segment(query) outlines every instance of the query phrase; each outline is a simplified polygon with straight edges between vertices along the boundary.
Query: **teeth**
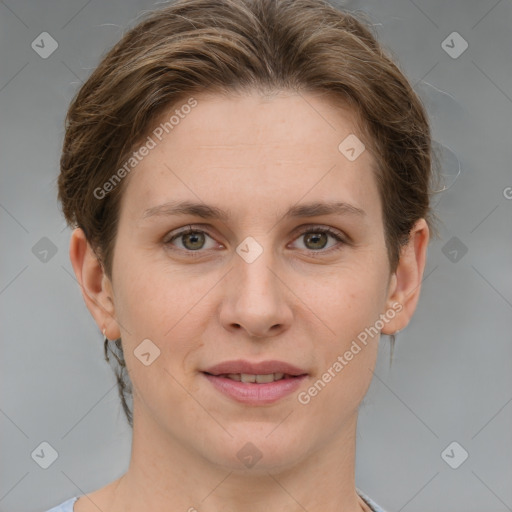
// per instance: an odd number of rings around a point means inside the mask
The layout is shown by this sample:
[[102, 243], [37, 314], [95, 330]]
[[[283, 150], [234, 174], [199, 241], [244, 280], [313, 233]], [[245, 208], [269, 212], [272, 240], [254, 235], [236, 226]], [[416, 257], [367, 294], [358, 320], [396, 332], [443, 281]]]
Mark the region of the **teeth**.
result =
[[280, 380], [284, 377], [285, 373], [276, 373], [272, 374], [259, 375], [247, 374], [228, 374], [227, 377], [233, 380], [245, 383], [270, 383], [275, 381]]
[[277, 380], [274, 375], [275, 374], [270, 374], [266, 375], [256, 375], [256, 382], [259, 383], [268, 383], [273, 382], [276, 380]]

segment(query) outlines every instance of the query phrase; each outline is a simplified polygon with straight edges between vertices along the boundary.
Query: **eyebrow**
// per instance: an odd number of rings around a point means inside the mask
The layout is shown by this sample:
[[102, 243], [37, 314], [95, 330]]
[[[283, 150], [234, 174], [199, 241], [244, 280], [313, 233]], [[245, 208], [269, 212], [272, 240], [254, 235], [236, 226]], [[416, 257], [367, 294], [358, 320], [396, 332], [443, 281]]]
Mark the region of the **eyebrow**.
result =
[[[143, 214], [141, 219], [158, 216], [192, 215], [207, 219], [218, 219], [224, 222], [228, 221], [230, 217], [230, 212], [211, 205], [188, 201], [171, 201], [146, 209]], [[300, 218], [334, 214], [339, 215], [352, 215], [363, 217], [367, 214], [365, 211], [349, 203], [339, 202], [313, 202], [304, 204], [294, 205], [288, 209], [283, 218]]]

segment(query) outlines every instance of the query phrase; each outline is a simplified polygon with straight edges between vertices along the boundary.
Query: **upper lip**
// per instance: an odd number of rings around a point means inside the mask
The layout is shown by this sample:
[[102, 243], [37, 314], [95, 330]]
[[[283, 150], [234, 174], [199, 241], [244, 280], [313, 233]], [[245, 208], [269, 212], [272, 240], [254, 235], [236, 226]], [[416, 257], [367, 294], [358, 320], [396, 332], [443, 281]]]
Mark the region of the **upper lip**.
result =
[[282, 373], [295, 376], [307, 374], [305, 370], [285, 362], [276, 360], [270, 360], [258, 362], [252, 362], [244, 360], [234, 360], [230, 361], [225, 361], [210, 367], [203, 372], [214, 375], [231, 374], [242, 374], [265, 375], [275, 373]]

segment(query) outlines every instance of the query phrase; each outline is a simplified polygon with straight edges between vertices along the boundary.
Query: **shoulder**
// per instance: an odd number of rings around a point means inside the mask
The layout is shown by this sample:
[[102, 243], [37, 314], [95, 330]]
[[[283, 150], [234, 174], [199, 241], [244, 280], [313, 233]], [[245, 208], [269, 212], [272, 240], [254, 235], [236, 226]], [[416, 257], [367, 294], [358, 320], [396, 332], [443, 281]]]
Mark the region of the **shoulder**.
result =
[[73, 497], [58, 505], [46, 511], [47, 512], [73, 512], [73, 506], [76, 501], [79, 497]]
[[[46, 511], [47, 512], [73, 512], [73, 504], [77, 501], [78, 497], [73, 497], [58, 505]], [[368, 496], [362, 492], [358, 488], [357, 492], [365, 502], [369, 505], [373, 512], [387, 512], [383, 509]]]
[[357, 488], [357, 492], [362, 499], [366, 502], [373, 512], [387, 512], [368, 496], [364, 493], [358, 489]]

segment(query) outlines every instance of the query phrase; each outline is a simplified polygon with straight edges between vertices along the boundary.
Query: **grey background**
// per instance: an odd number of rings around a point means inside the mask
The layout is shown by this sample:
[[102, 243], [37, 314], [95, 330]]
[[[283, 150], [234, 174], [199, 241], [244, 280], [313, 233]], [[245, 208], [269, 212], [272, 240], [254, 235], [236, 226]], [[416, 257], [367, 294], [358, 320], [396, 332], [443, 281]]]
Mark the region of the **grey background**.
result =
[[[356, 485], [388, 511], [421, 512], [503, 512], [512, 509], [512, 320], [512, 210], [511, 135], [512, 97], [512, 4], [510, 0], [462, 1], [419, 0], [367, 1], [344, 2], [349, 8], [366, 10], [382, 39], [429, 108], [435, 140], [443, 146], [446, 189], [436, 197], [442, 239], [431, 242], [419, 306], [411, 324], [398, 335], [393, 365], [389, 367], [389, 340], [383, 336], [374, 379], [361, 409], [358, 435]], [[130, 457], [130, 431], [121, 409], [113, 374], [103, 357], [101, 335], [85, 307], [68, 258], [69, 230], [65, 225], [55, 197], [65, 110], [78, 86], [86, 79], [104, 52], [114, 44], [142, 11], [155, 7], [153, 1], [46, 1], [0, 0], [0, 119], [1, 168], [0, 213], [2, 244], [0, 291], [2, 341], [0, 425], [2, 436], [0, 511], [40, 512], [68, 498], [98, 489], [123, 474]], [[39, 466], [31, 455], [44, 440], [58, 452], [58, 458], [47, 470]], [[45, 30], [58, 42], [58, 47], [46, 60], [30, 46]], [[455, 59], [445, 51], [446, 44], [458, 49], [461, 43], [445, 39], [456, 30], [468, 43], [468, 49]], [[461, 445], [448, 453], [452, 464], [459, 462], [463, 448], [470, 456], [455, 470], [440, 455], [453, 440]]]

